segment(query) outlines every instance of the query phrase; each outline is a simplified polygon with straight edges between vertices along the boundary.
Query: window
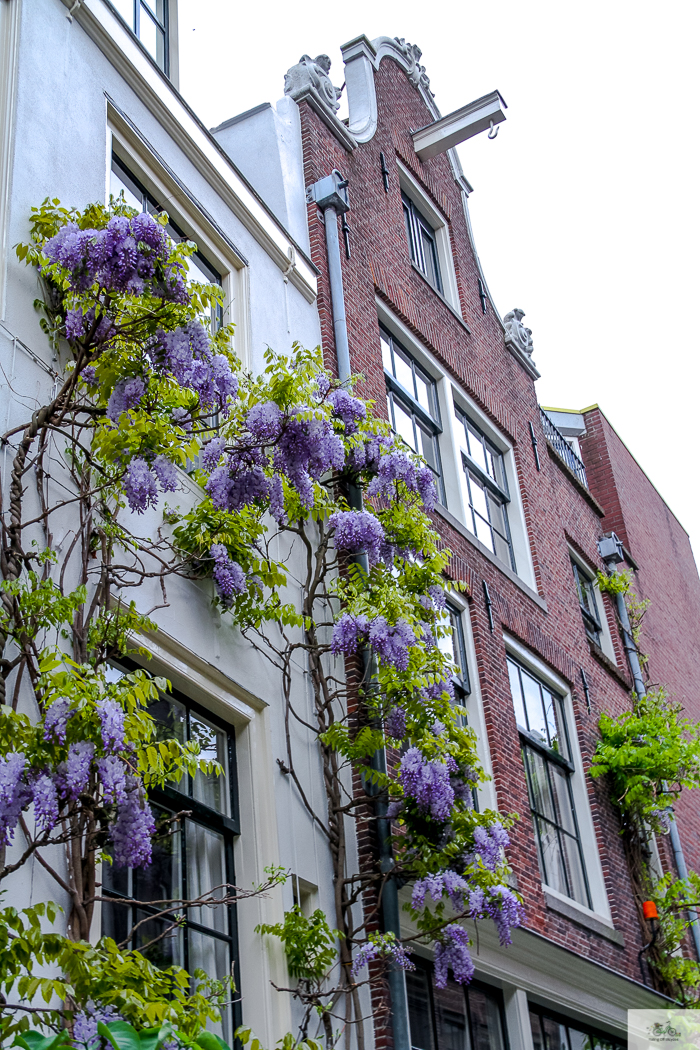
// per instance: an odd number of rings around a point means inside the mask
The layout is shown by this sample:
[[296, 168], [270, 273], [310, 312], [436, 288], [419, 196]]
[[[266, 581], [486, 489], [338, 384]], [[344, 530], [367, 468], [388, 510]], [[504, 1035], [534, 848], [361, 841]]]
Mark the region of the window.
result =
[[454, 676], [453, 681], [458, 702], [471, 693], [471, 689], [468, 669], [464, 629], [461, 611], [450, 602], [447, 602], [444, 618], [444, 626], [451, 626], [453, 635], [440, 638], [438, 643], [442, 651], [448, 656], [453, 659], [460, 672]]
[[432, 979], [432, 967], [416, 959], [416, 971], [406, 973], [406, 980], [412, 1049], [417, 1050], [504, 1050], [502, 1003], [500, 992], [476, 981], [465, 987], [449, 979], [445, 989], [436, 988]]
[[587, 637], [597, 646], [601, 648], [601, 637], [602, 629], [593, 580], [577, 562], [572, 559], [571, 563], [585, 629]]
[[444, 505], [445, 499], [438, 439], [441, 429], [436, 384], [414, 359], [385, 329], [381, 328], [380, 335], [384, 368], [387, 386], [387, 408], [390, 422], [394, 430], [412, 449], [423, 457], [434, 475], [438, 497]]
[[[114, 868], [106, 861], [103, 867], [103, 889], [106, 896], [136, 900], [144, 904], [102, 903], [102, 934], [142, 951], [157, 966], [181, 965], [192, 974], [198, 968], [219, 979], [231, 974], [237, 952], [235, 907], [212, 904], [187, 909], [177, 929], [168, 929], [173, 916], [167, 920], [157, 918], [163, 900], [192, 899], [205, 895], [224, 897], [223, 884], [235, 884], [233, 865], [233, 840], [238, 831], [236, 812], [235, 759], [233, 731], [179, 694], [163, 696], [148, 709], [155, 720], [158, 738], [198, 741], [202, 756], [220, 761], [226, 776], [185, 775], [177, 786], [149, 790], [149, 796], [159, 832], [154, 842], [152, 865], [142, 869]], [[240, 1020], [229, 1011], [222, 1016], [221, 1035], [230, 1043], [233, 1031]], [[186, 809], [190, 814], [175, 822], [172, 817]], [[131, 929], [142, 922], [128, 943]]]
[[552, 889], [590, 909], [592, 905], [584, 863], [572, 789], [572, 775], [574, 771], [562, 697], [510, 656], [507, 660], [511, 690], [520, 737], [530, 804], [543, 882]]
[[487, 548], [512, 569], [516, 569], [507, 511], [507, 506], [510, 501], [503, 454], [462, 411], [455, 407], [456, 418], [463, 429], [463, 467], [466, 484], [468, 508], [466, 525]]
[[435, 230], [409, 197], [402, 190], [402, 201], [408, 241], [411, 260], [424, 275], [432, 286], [442, 294], [443, 290], [439, 262]]
[[168, 0], [112, 0], [113, 5], [132, 31], [137, 37], [162, 71], [168, 76], [169, 70], [168, 33]]
[[[165, 209], [144, 187], [138, 179], [127, 169], [119, 158], [113, 154], [110, 176], [110, 195], [116, 198], [123, 192], [127, 204], [141, 211], [147, 211], [154, 215], [161, 213]], [[222, 277], [208, 262], [198, 249], [194, 254], [187, 259], [187, 275], [190, 280], [200, 283], [222, 285]], [[175, 243], [190, 240], [173, 221], [169, 220], [165, 230]], [[223, 324], [223, 308], [218, 304], [211, 309], [211, 316], [205, 319], [210, 321], [212, 333]]]
[[565, 1018], [558, 1018], [531, 1004], [529, 1010], [534, 1050], [624, 1050], [624, 1042], [614, 1037], [600, 1033], [579, 1022], [572, 1024]]

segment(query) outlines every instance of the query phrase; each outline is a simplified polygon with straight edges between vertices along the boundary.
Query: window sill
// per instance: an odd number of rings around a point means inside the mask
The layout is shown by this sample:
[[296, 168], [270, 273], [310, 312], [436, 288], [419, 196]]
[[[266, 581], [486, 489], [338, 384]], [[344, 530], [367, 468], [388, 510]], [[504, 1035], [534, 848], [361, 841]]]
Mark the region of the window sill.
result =
[[623, 933], [615, 928], [607, 918], [565, 897], [543, 884], [542, 888], [547, 908], [561, 915], [621, 947], [625, 947], [625, 939]]
[[469, 542], [489, 561], [532, 600], [543, 612], [548, 613], [547, 603], [511, 569], [501, 561], [448, 510], [440, 504], [436, 504], [434, 512], [441, 517], [465, 539]]
[[455, 318], [463, 327], [467, 333], [471, 335], [471, 331], [461, 315], [458, 311], [440, 291], [434, 287], [417, 265], [410, 259], [410, 264], [412, 269], [447, 308]]

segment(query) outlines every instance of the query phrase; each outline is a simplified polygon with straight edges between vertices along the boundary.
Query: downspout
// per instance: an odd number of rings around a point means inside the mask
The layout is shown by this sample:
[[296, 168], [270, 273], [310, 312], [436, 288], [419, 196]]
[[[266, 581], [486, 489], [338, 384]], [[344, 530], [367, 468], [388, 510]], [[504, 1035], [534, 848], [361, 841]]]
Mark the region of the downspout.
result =
[[[350, 383], [351, 372], [338, 225], [338, 216], [343, 215], [349, 210], [348, 183], [337, 169], [332, 174], [307, 187], [307, 202], [314, 202], [322, 209], [324, 217], [333, 324], [339, 380], [342, 386]], [[411, 1044], [407, 995], [404, 971], [391, 960], [388, 970], [394, 1050], [411, 1050]], [[381, 798], [375, 798], [380, 869], [383, 874], [390, 873], [394, 865], [391, 837], [391, 822], [387, 818], [387, 802]], [[382, 924], [385, 932], [393, 932], [397, 938], [401, 938], [400, 911], [397, 881], [390, 876], [384, 884], [381, 901]], [[348, 489], [348, 503], [355, 510], [362, 510], [362, 496], [360, 488], [352, 484]], [[373, 757], [372, 766], [380, 772], [386, 772], [386, 755], [383, 749]], [[354, 558], [367, 574], [369, 567], [366, 553]], [[365, 679], [370, 673], [369, 654], [365, 649], [363, 657]]]
[[[636, 695], [642, 700], [646, 697], [646, 693], [638, 651], [632, 636], [629, 616], [623, 593], [618, 591], [615, 595], [617, 613], [621, 628], [623, 643], [627, 655]], [[669, 833], [675, 862], [679, 877], [682, 881], [687, 882], [688, 871], [673, 807], [669, 806], [667, 810], [670, 826]], [[610, 574], [616, 571], [616, 567], [624, 558], [621, 542], [614, 532], [598, 542], [599, 552]], [[700, 961], [700, 927], [697, 910], [692, 906], [688, 911], [691, 935], [698, 960]]]

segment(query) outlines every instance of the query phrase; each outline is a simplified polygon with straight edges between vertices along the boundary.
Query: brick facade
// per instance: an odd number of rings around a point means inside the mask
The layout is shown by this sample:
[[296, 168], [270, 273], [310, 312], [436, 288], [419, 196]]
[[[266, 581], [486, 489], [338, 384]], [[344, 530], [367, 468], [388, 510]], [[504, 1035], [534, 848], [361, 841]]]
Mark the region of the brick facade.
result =
[[[502, 324], [489, 301], [483, 313], [479, 293], [479, 270], [468, 228], [460, 186], [445, 152], [423, 163], [416, 157], [410, 132], [435, 119], [399, 64], [385, 57], [374, 76], [379, 120], [374, 138], [350, 152], [307, 103], [300, 102], [307, 186], [337, 168], [349, 182], [351, 258], [342, 261], [352, 371], [362, 374], [360, 393], [375, 400], [377, 413], [386, 413], [385, 383], [379, 337], [378, 299], [512, 443], [537, 592], [518, 582], [483, 551], [449, 513], [435, 512], [435, 525], [453, 553], [452, 573], [469, 585], [469, 611], [499, 809], [523, 815], [513, 832], [510, 856], [526, 906], [528, 928], [592, 961], [639, 981], [638, 952], [643, 942], [619, 833], [619, 822], [601, 781], [585, 780], [613, 923], [624, 944], [598, 933], [583, 917], [575, 922], [548, 906], [543, 893], [518, 736], [508, 680], [503, 632], [508, 632], [566, 681], [572, 693], [574, 718], [585, 770], [595, 747], [599, 712], [620, 712], [629, 705], [629, 675], [610, 603], [604, 598], [617, 661], [612, 662], [587, 641], [572, 575], [569, 547], [595, 568], [603, 568], [595, 543], [603, 533], [615, 528], [644, 569], [639, 575], [641, 596], [653, 596], [657, 609], [648, 618], [654, 673], [684, 698], [693, 692], [692, 650], [675, 641], [678, 607], [692, 608], [692, 627], [698, 626], [700, 588], [687, 537], [599, 411], [588, 413], [592, 429], [583, 449], [591, 477], [590, 495], [572, 476], [544, 439], [533, 379], [505, 345]], [[461, 317], [410, 262], [399, 182], [399, 162], [404, 165], [442, 216], [449, 230]], [[318, 303], [327, 365], [336, 367], [323, 215], [314, 203], [308, 213], [313, 260], [321, 272]], [[494, 630], [489, 626], [482, 581], [486, 581], [493, 604]], [[389, 172], [389, 190], [384, 191], [379, 154], [383, 153]], [[531, 445], [530, 423], [539, 442], [540, 470]], [[681, 807], [681, 820], [691, 828], [690, 800]], [[590, 712], [582, 688], [582, 668], [590, 687]], [[696, 837], [688, 858], [697, 857], [700, 844]]]

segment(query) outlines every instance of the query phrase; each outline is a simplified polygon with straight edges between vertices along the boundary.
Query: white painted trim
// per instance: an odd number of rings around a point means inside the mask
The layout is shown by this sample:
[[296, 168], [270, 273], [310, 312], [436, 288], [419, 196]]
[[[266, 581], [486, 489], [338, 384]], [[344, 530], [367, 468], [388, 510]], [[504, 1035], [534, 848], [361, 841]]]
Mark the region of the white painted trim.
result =
[[22, 0], [1, 0], [0, 5], [0, 319], [5, 319], [7, 273], [9, 248], [8, 240], [14, 148], [15, 104], [19, 52]]
[[507, 1031], [509, 1050], [534, 1050], [534, 1046], [529, 1014], [529, 1007], [526, 990], [505, 983], [502, 988], [504, 1001], [504, 1009]]
[[[72, 19], [87, 33], [192, 163], [283, 272], [287, 270], [289, 263], [288, 248], [295, 247], [297, 254], [296, 264], [289, 277], [291, 282], [309, 302], [314, 302], [317, 292], [317, 274], [314, 266], [238, 171], [165, 76], [161, 73], [126, 27], [103, 0], [82, 0]], [[62, 0], [69, 7], [72, 0]]]
[[399, 173], [399, 180], [401, 188], [411, 199], [429, 222], [434, 231], [443, 286], [443, 296], [461, 319], [462, 314], [456, 278], [449, 225], [445, 217], [434, 204], [407, 167], [397, 158], [397, 166]]
[[530, 650], [512, 636], [504, 632], [503, 636], [506, 650], [552, 689], [562, 696], [569, 736], [574, 771], [571, 776], [572, 790], [581, 843], [593, 908], [589, 909], [562, 895], [547, 885], [546, 890], [586, 914], [591, 914], [607, 926], [612, 927], [611, 914], [592, 816], [585, 772], [576, 729], [571, 693], [569, 685]]
[[507, 106], [497, 90], [476, 100], [414, 132], [412, 136], [416, 153], [420, 160], [424, 162], [507, 119], [503, 110]]
[[[597, 580], [597, 572], [567, 543], [568, 550], [571, 558], [583, 571], [589, 578], [593, 585], [593, 594], [601, 629], [601, 651], [617, 666], [617, 660], [603, 598]], [[575, 580], [572, 573], [572, 582], [575, 595], [576, 593]]]

